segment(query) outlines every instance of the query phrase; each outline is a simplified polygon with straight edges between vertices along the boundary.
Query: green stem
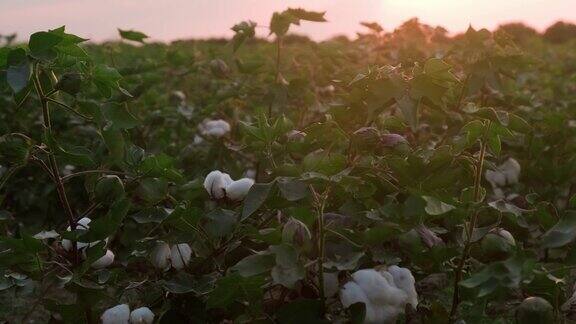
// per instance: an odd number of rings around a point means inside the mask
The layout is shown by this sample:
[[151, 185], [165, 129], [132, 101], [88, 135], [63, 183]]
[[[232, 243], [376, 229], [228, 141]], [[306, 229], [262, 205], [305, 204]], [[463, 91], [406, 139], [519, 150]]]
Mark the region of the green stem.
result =
[[[72, 231], [76, 229], [76, 221], [72, 210], [60, 175], [58, 165], [54, 154], [51, 150], [48, 154], [49, 169], [51, 169], [52, 177], [55, 183], [60, 202], [67, 215], [69, 225]], [[42, 107], [43, 123], [45, 133], [47, 138], [52, 138], [52, 128], [48, 103], [48, 99], [44, 94], [38, 74], [38, 65], [36, 63], [33, 74], [33, 83]], [[77, 248], [75, 243], [72, 247], [75, 262], [79, 261]]]
[[316, 262], [317, 262], [318, 280], [318, 287], [321, 303], [322, 309], [322, 314], [324, 314], [326, 310], [326, 300], [324, 290], [324, 270], [323, 266], [325, 257], [325, 244], [324, 211], [330, 188], [328, 186], [324, 192], [321, 196], [317, 194], [312, 186], [309, 187], [314, 195], [316, 208], [318, 216], [318, 224], [317, 253], [318, 254]]
[[[472, 237], [478, 218], [478, 212], [474, 212], [468, 226], [466, 233], [466, 239], [463, 250], [462, 255], [460, 259], [455, 273], [453, 285], [454, 285], [454, 289], [452, 301], [452, 305], [449, 318], [449, 323], [453, 323], [455, 320], [457, 310], [460, 303], [460, 291], [459, 283], [462, 279], [463, 269], [468, 258], [472, 242]], [[480, 200], [482, 171], [487, 147], [487, 142], [483, 139], [481, 143], [480, 152], [476, 167], [476, 171], [474, 181], [474, 194], [473, 198], [475, 204]], [[488, 123], [488, 130], [490, 127], [490, 123]]]

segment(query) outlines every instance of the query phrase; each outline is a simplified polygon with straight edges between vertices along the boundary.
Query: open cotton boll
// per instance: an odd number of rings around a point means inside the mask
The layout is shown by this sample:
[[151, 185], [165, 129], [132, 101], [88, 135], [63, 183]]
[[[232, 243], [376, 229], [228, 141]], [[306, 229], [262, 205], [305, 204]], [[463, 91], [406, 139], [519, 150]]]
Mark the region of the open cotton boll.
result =
[[367, 304], [371, 303], [370, 302], [367, 296], [364, 292], [362, 288], [354, 281], [349, 281], [351, 282], [346, 283], [341, 290], [340, 295], [341, 302], [343, 306], [347, 308], [353, 304], [360, 302]]
[[155, 315], [154, 314], [148, 307], [141, 307], [134, 310], [130, 313], [130, 323], [133, 324], [152, 324], [154, 320]]
[[171, 251], [171, 257], [172, 265], [175, 269], [179, 270], [184, 268], [190, 262], [192, 251], [189, 245], [185, 243], [182, 243], [172, 246]]
[[407, 298], [406, 294], [395, 286], [393, 281], [391, 281], [379, 272], [373, 269], [363, 269], [352, 274], [352, 277], [357, 284], [361, 287], [372, 303], [380, 304], [401, 305]]
[[209, 173], [206, 177], [204, 182], [204, 186], [205, 190], [209, 193], [212, 198], [217, 199], [223, 199], [226, 195], [226, 189], [233, 181], [229, 175], [218, 170], [216, 170]]
[[128, 324], [130, 317], [130, 310], [128, 304], [121, 304], [114, 307], [108, 309], [101, 315], [102, 324]]
[[170, 247], [167, 243], [163, 242], [158, 242], [152, 251], [150, 257], [151, 262], [153, 266], [159, 269], [166, 270], [170, 267], [171, 251]]
[[519, 180], [520, 173], [521, 171], [521, 167], [517, 160], [513, 159], [514, 158], [509, 158], [507, 161], [502, 164], [499, 168], [504, 174], [506, 178], [506, 181], [508, 185], [517, 183]]
[[222, 119], [214, 120], [205, 119], [198, 127], [200, 132], [203, 136], [210, 137], [214, 137], [218, 138], [223, 136], [230, 132], [231, 128], [229, 123]]
[[91, 267], [95, 269], [101, 269], [107, 267], [113, 263], [115, 257], [114, 253], [110, 250], [107, 250], [104, 256], [103, 256], [91, 264]]
[[347, 308], [356, 303], [364, 303], [366, 311], [365, 315], [364, 324], [377, 324], [386, 323], [395, 319], [398, 314], [394, 307], [385, 306], [372, 303], [362, 288], [354, 281], [350, 281], [344, 285], [340, 292], [340, 299], [343, 306]]
[[487, 181], [491, 183], [493, 187], [500, 187], [513, 184], [518, 183], [521, 170], [521, 165], [514, 159], [509, 157], [509, 159], [499, 166], [498, 166], [496, 170], [486, 170], [485, 175]]
[[416, 308], [418, 304], [418, 295], [415, 288], [415, 279], [409, 269], [400, 267], [395, 265], [388, 267], [387, 271], [393, 277], [394, 283], [397, 287], [405, 292], [407, 296], [407, 302]]
[[[91, 219], [87, 217], [84, 217], [77, 221], [77, 224], [76, 229], [87, 230], [89, 229], [89, 225], [88, 225], [91, 221]], [[70, 251], [72, 248], [72, 243], [71, 241], [67, 239], [63, 239], [62, 242], [62, 246], [66, 251]], [[80, 242], [76, 242], [77, 246], [77, 249], [82, 249], [89, 245], [88, 243]], [[67, 231], [71, 231], [71, 226], [67, 226]]]
[[225, 190], [226, 191], [226, 195], [229, 199], [234, 201], [238, 201], [242, 200], [246, 196], [250, 189], [254, 184], [254, 180], [249, 178], [242, 178], [241, 180], [234, 181], [227, 186]]
[[486, 170], [485, 175], [486, 180], [494, 187], [498, 187], [505, 186], [506, 184], [506, 176], [501, 172], [497, 170], [498, 171], [490, 170]]

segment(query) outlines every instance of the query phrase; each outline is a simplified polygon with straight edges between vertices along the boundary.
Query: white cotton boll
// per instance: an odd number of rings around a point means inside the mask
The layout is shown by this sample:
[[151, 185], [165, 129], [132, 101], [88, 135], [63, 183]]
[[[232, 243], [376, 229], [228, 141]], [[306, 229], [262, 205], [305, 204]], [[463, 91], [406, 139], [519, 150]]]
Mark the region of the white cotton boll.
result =
[[134, 310], [130, 313], [130, 323], [133, 324], [152, 324], [154, 320], [155, 315], [154, 314], [148, 307], [141, 307]]
[[112, 264], [114, 260], [115, 256], [113, 252], [111, 250], [107, 250], [104, 256], [103, 256], [91, 264], [91, 267], [95, 269], [100, 269], [105, 268]]
[[128, 324], [130, 317], [130, 310], [128, 305], [124, 304], [121, 304], [114, 307], [108, 309], [101, 315], [102, 324]]
[[171, 250], [169, 245], [164, 242], [158, 242], [152, 251], [150, 257], [151, 262], [153, 266], [159, 269], [166, 270], [170, 267]]
[[521, 167], [517, 160], [513, 159], [514, 158], [509, 158], [507, 161], [502, 164], [499, 168], [504, 174], [505, 175], [507, 184], [514, 184], [518, 182], [521, 170]]
[[175, 269], [179, 270], [184, 268], [190, 262], [192, 251], [189, 245], [185, 243], [175, 245], [171, 247], [171, 257], [172, 265]]
[[215, 199], [221, 199], [225, 197], [226, 193], [226, 187], [232, 183], [233, 181], [229, 175], [220, 171], [216, 170], [209, 173], [206, 177], [204, 183], [204, 187], [211, 197]]
[[249, 178], [243, 178], [239, 180], [234, 181], [227, 186], [225, 190], [226, 191], [226, 195], [230, 200], [234, 201], [238, 201], [242, 200], [246, 196], [250, 189], [254, 184], [254, 180]]
[[488, 170], [486, 170], [485, 175], [486, 180], [494, 187], [506, 186], [506, 178], [505, 174], [500, 171]]
[[407, 297], [407, 302], [416, 308], [418, 304], [418, 296], [415, 287], [415, 279], [409, 269], [400, 267], [393, 265], [388, 268], [387, 272], [391, 274], [394, 280], [395, 285], [406, 293]]
[[229, 123], [224, 120], [220, 119], [216, 120], [210, 120], [206, 119], [198, 126], [200, 133], [204, 136], [210, 137], [214, 137], [218, 138], [223, 136], [230, 132], [231, 128]]
[[362, 289], [371, 302], [377, 304], [385, 304], [398, 305], [403, 303], [406, 299], [406, 294], [401, 290], [394, 286], [393, 282], [389, 282], [381, 273], [373, 269], [364, 269], [355, 272], [352, 276], [354, 280]]
[[364, 292], [362, 288], [354, 281], [350, 281], [344, 285], [340, 292], [340, 297], [342, 305], [347, 308], [353, 304], [360, 302], [365, 303], [367, 306], [370, 302], [367, 296]]

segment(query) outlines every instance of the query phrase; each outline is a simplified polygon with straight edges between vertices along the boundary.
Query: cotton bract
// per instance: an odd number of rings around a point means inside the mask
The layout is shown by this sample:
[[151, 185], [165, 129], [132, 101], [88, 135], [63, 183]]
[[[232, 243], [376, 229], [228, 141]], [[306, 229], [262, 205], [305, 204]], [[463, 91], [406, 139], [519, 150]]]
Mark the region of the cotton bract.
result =
[[203, 136], [210, 137], [214, 137], [219, 138], [224, 136], [230, 132], [231, 128], [228, 122], [224, 120], [220, 119], [216, 120], [211, 120], [205, 119], [198, 127], [200, 132]]
[[130, 317], [130, 310], [128, 304], [121, 304], [114, 307], [108, 309], [101, 315], [102, 324], [128, 324]]
[[416, 308], [418, 303], [416, 290], [414, 286], [415, 280], [410, 271], [410, 270], [396, 266], [392, 266], [385, 270], [378, 271], [373, 269], [365, 269], [356, 271], [352, 276], [353, 280], [345, 284], [341, 290], [341, 301], [344, 307], [348, 307], [353, 304], [360, 302], [366, 304], [366, 314], [364, 323], [372, 324], [381, 323], [394, 323], [398, 315], [404, 311], [405, 305], [409, 304]]
[[154, 320], [155, 315], [154, 314], [148, 307], [141, 307], [134, 310], [130, 313], [130, 323], [133, 324], [152, 324]]
[[114, 261], [115, 257], [114, 253], [110, 250], [107, 250], [104, 256], [103, 256], [91, 264], [91, 267], [95, 269], [100, 269], [105, 268], [111, 265]]

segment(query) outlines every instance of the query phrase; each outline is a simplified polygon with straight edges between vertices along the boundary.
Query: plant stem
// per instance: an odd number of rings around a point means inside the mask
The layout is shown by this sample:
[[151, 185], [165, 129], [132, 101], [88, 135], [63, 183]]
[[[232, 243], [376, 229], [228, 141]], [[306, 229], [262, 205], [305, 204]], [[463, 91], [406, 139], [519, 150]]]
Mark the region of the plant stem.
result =
[[[456, 270], [453, 283], [454, 289], [450, 314], [449, 319], [449, 323], [454, 323], [456, 314], [460, 301], [460, 291], [459, 282], [461, 281], [463, 269], [468, 258], [472, 241], [472, 237], [478, 218], [478, 212], [474, 212], [468, 226], [466, 233], [466, 239], [461, 257]], [[479, 157], [477, 161], [475, 178], [474, 179], [474, 203], [477, 203], [480, 199], [482, 171], [487, 147], [486, 141], [482, 139]], [[488, 130], [490, 127], [490, 122], [488, 125]]]
[[[275, 78], [275, 84], [278, 84], [280, 81], [281, 70], [280, 72], [281, 65], [281, 61], [282, 41], [282, 37], [277, 35], [276, 40], [276, 57]], [[271, 118], [272, 116], [272, 107], [273, 105], [271, 101], [268, 107], [268, 117]]]
[[[76, 229], [76, 221], [67, 196], [59, 171], [58, 165], [53, 151], [51, 150], [48, 154], [49, 169], [51, 169], [52, 177], [56, 185], [57, 191], [61, 204], [67, 215], [69, 225], [72, 231]], [[36, 65], [33, 74], [33, 82], [42, 107], [44, 131], [47, 138], [52, 138], [52, 129], [50, 116], [50, 112], [48, 104], [48, 99], [44, 94], [38, 74], [38, 65]], [[73, 244], [72, 248], [74, 257], [76, 263], [79, 259], [76, 244]]]
[[323, 315], [326, 310], [326, 300], [324, 290], [324, 271], [323, 267], [325, 256], [324, 254], [325, 250], [325, 239], [324, 216], [324, 211], [327, 199], [330, 191], [330, 187], [326, 188], [322, 195], [318, 195], [314, 189], [312, 185], [309, 186], [313, 194], [315, 202], [317, 212], [318, 216], [318, 226], [317, 249], [317, 255], [318, 287], [321, 303], [321, 310]]

